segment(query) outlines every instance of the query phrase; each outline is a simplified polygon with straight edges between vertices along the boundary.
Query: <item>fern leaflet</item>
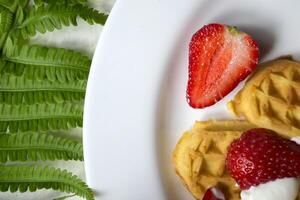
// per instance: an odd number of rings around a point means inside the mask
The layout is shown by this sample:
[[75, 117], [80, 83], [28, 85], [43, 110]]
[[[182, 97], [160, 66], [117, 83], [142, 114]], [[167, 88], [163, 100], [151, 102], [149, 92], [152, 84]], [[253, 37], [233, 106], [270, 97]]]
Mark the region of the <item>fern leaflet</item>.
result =
[[58, 103], [50, 104], [46, 103], [27, 105], [19, 104], [21, 105], [0, 104], [0, 132], [11, 132], [9, 133], [24, 132], [48, 131], [50, 130], [66, 130], [71, 128], [80, 127], [82, 126], [83, 104], [82, 102], [78, 103], [62, 102], [64, 103]]
[[17, 7], [17, 1], [15, 0], [0, 0], [0, 6], [2, 6], [9, 10], [9, 11], [13, 13], [13, 11], [14, 13]]
[[14, 45], [11, 40], [7, 40], [4, 50], [4, 54], [3, 59], [8, 61], [30, 65], [53, 67], [57, 67], [65, 69], [71, 69], [76, 71], [88, 73], [90, 68], [91, 60], [87, 56], [83, 56], [81, 53], [61, 48], [55, 48], [43, 47], [36, 45]]
[[[28, 68], [33, 71], [25, 70], [22, 75], [18, 75], [14, 74], [15, 73], [19, 73], [18, 68], [14, 66], [14, 63], [9, 63], [13, 64], [12, 69], [9, 67], [12, 65], [6, 64], [1, 65], [1, 59], [0, 61], [0, 103], [15, 104], [19, 104], [24, 103], [28, 104], [41, 103], [45, 102], [48, 103], [61, 103], [64, 101], [83, 101], [85, 96], [86, 80], [82, 80], [70, 81], [63, 78], [51, 80], [48, 79], [44, 68]], [[12, 70], [14, 73], [9, 72]]]
[[0, 162], [7, 162], [8, 160], [12, 161], [43, 160], [83, 160], [83, 151], [82, 144], [76, 141], [48, 134], [38, 133], [19, 133], [17, 134], [0, 134]]
[[54, 5], [54, 4], [58, 5], [56, 4], [67, 4], [71, 5], [80, 4], [86, 4], [87, 2], [87, 0], [34, 0], [35, 4], [37, 5], [41, 5], [42, 3], [46, 3]]
[[3, 46], [9, 31], [12, 25], [13, 21], [13, 13], [9, 11], [9, 10], [2, 6], [0, 6], [0, 48], [4, 47]]
[[73, 175], [69, 172], [51, 167], [44, 167], [22, 166], [0, 166], [0, 190], [4, 192], [8, 191], [13, 192], [19, 191], [24, 192], [28, 190], [32, 192], [42, 188], [46, 189], [50, 189], [59, 190], [63, 192], [70, 193], [74, 193], [79, 196], [86, 198], [88, 200], [93, 200], [94, 196], [92, 190], [81, 180], [77, 176]]
[[89, 72], [84, 70], [75, 70], [71, 68], [69, 68], [65, 66], [51, 66], [31, 65], [11, 62], [0, 59], [0, 75], [1, 77], [1, 73], [6, 74], [8, 74], [16, 76], [23, 76], [27, 79], [34, 80], [32, 79], [41, 80], [47, 80], [53, 82], [65, 83], [66, 82], [74, 82], [78, 81], [81, 83], [82, 81], [85, 82], [87, 81], [88, 75]]
[[23, 8], [27, 6], [29, 2], [29, 0], [17, 0], [17, 2], [18, 6], [24, 7]]
[[94, 24], [95, 23], [100, 24], [104, 24], [107, 18], [107, 15], [103, 13], [100, 13], [96, 10], [87, 6], [80, 4], [72, 5], [64, 4], [54, 5], [56, 6], [43, 4], [40, 6], [36, 6], [32, 8], [29, 12], [25, 14], [24, 20], [20, 23], [20, 19], [16, 27], [14, 27], [14, 34], [13, 32], [14, 37], [22, 36], [24, 38], [28, 38], [35, 35], [37, 31], [41, 33], [45, 33], [47, 31], [53, 31], [56, 29], [60, 29], [64, 26], [68, 26], [72, 25], [77, 26], [77, 17], [79, 16], [90, 24]]
[[84, 92], [61, 91], [28, 91], [30, 92], [24, 91], [1, 91], [0, 89], [0, 103], [13, 104], [17, 105], [20, 104], [27, 104], [44, 103], [59, 103], [72, 101], [73, 102], [80, 101], [78, 102], [83, 102], [84, 98]]
[[10, 30], [13, 20], [13, 13], [12, 13], [7, 9], [1, 6], [0, 7], [0, 34], [3, 35], [3, 34], [8, 32]]

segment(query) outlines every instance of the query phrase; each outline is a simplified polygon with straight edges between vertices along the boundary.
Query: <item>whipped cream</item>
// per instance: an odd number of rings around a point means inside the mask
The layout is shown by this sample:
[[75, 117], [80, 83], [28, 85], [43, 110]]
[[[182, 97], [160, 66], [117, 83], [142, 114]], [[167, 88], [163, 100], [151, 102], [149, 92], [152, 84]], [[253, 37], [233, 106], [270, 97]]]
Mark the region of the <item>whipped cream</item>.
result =
[[281, 179], [275, 179], [277, 180], [266, 182], [268, 183], [261, 184], [255, 187], [251, 187], [247, 190], [243, 190], [241, 193], [241, 199], [244, 200], [295, 200], [298, 194], [299, 186], [300, 184], [299, 179], [295, 178], [283, 178]]
[[220, 200], [225, 200], [225, 196], [224, 195], [221, 191], [216, 188], [212, 188], [211, 190], [215, 197]]
[[[244, 200], [295, 200], [298, 194], [299, 190], [300, 183], [300, 179], [296, 178], [284, 178], [280, 179], [275, 179], [277, 180], [267, 182], [254, 187], [254, 186], [251, 187], [247, 190], [243, 190], [241, 193], [241, 199]], [[296, 143], [300, 144], [300, 137], [294, 137], [290, 140], [297, 142]]]
[[290, 139], [300, 145], [300, 136], [296, 137], [293, 137]]

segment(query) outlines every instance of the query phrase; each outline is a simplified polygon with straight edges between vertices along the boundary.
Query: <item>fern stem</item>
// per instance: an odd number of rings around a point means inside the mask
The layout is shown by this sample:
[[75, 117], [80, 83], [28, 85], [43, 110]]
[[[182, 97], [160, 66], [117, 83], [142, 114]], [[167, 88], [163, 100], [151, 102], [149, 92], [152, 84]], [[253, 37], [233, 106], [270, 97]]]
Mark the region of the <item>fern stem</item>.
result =
[[29, 58], [25, 58], [11, 57], [3, 56], [4, 60], [12, 62], [25, 64], [28, 65], [35, 65], [41, 67], [57, 67], [67, 69], [71, 69], [83, 71], [87, 72], [90, 70], [85, 68], [84, 68], [81, 66], [71, 65], [65, 64], [63, 65], [52, 62], [42, 61], [42, 62], [38, 60], [33, 60]]
[[[65, 151], [67, 152], [68, 150], [64, 149], [66, 148], [60, 147], [61, 148], [48, 146], [44, 144], [43, 145], [33, 146], [15, 147], [17, 146], [11, 147], [0, 147], [0, 152], [7, 151], [25, 151], [29, 149], [30, 150], [47, 150], [52, 151], [50, 150], [57, 151]], [[5, 134], [8, 135], [14, 135], [12, 134]], [[68, 152], [72, 152], [72, 150], [69, 150], [70, 151]], [[3, 133], [2, 135], [4, 135]]]
[[0, 122], [5, 122], [22, 121], [35, 120], [39, 119], [37, 120], [48, 119], [46, 120], [54, 119], [54, 118], [58, 120], [63, 119], [77, 119], [81, 120], [82, 118], [81, 116], [73, 115], [65, 115], [61, 114], [63, 115], [53, 115], [37, 116], [35, 115], [23, 117], [18, 117], [12, 118], [6, 117], [0, 118]]

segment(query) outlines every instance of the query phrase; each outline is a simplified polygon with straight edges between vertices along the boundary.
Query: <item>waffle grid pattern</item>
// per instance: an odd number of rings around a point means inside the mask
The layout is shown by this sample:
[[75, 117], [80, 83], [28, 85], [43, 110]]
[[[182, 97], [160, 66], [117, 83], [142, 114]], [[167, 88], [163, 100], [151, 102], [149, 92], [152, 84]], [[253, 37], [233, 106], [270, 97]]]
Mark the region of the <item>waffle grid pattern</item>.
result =
[[235, 186], [235, 182], [229, 175], [225, 168], [225, 161], [227, 150], [227, 148], [232, 141], [240, 136], [243, 131], [253, 128], [255, 126], [244, 121], [209, 121], [205, 122], [196, 122], [194, 126], [191, 130], [184, 133], [184, 134], [178, 143], [173, 153], [173, 162], [177, 173], [181, 178], [184, 184], [196, 199], [202, 199], [205, 191], [211, 187], [216, 186], [224, 192], [227, 199], [234, 200], [239, 200], [240, 192], [239, 188]]
[[229, 104], [229, 107], [236, 115], [244, 117], [257, 126], [267, 128], [275, 131], [285, 136], [300, 136], [300, 63], [289, 60], [277, 60], [262, 64], [258, 67], [261, 68], [260, 73], [256, 73], [253, 77], [251, 77], [244, 87]]

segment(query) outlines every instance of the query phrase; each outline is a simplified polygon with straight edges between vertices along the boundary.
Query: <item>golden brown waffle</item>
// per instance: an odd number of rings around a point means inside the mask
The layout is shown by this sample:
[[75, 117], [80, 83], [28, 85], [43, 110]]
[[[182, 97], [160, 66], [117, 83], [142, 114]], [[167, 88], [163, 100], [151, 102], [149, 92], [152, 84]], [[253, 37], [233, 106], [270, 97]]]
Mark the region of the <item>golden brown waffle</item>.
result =
[[228, 103], [228, 107], [235, 115], [244, 117], [252, 123], [260, 127], [271, 129], [285, 136], [291, 137], [292, 136], [300, 136], [300, 63], [286, 59], [281, 59], [272, 61], [261, 64], [258, 66], [259, 70], [247, 81], [244, 88], [237, 94], [233, 100]]
[[239, 188], [235, 186], [235, 182], [229, 175], [225, 168], [225, 161], [227, 150], [227, 148], [232, 141], [240, 137], [241, 133], [254, 127], [255, 126], [245, 121], [231, 120], [233, 121], [218, 121], [196, 122], [193, 128], [189, 131], [185, 132], [177, 144], [173, 152], [173, 162], [176, 172], [180, 177], [185, 186], [193, 195], [197, 199], [202, 199], [205, 191], [209, 188], [215, 186], [219, 187], [225, 194], [227, 200], [240, 200], [240, 192]]

